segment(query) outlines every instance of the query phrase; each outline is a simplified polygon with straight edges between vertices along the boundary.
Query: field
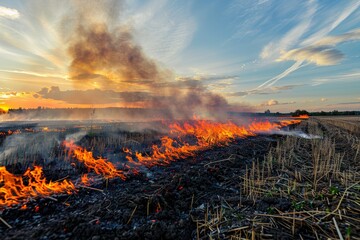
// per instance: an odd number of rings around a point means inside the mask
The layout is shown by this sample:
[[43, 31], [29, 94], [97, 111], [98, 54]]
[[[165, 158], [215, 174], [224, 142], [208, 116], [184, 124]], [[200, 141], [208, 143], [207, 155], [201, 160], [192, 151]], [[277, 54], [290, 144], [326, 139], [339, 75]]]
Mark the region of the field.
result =
[[1, 165], [5, 165], [10, 173], [21, 174], [30, 166], [41, 165], [47, 180], [58, 182], [70, 178], [76, 185], [89, 169], [81, 162], [75, 162], [73, 153], [62, 144], [70, 135], [77, 139], [77, 144], [93, 153], [96, 158], [101, 157], [121, 166], [127, 179], [102, 177], [90, 171], [86, 176], [92, 180], [71, 194], [60, 193], [44, 197], [32, 197], [21, 203], [0, 208], [0, 233], [4, 239], [330, 239], [360, 239], [360, 117], [312, 117], [299, 123], [287, 126], [284, 131], [237, 138], [225, 144], [212, 145], [184, 158], [164, 164], [138, 166], [135, 171], [131, 166], [126, 169], [127, 149], [150, 152], [152, 143], [158, 143], [163, 132], [159, 130], [150, 130], [148, 126], [136, 127], [131, 124], [124, 125], [83, 123], [57, 126], [21, 125], [22, 133], [16, 134], [16, 127], [5, 126], [1, 138]]

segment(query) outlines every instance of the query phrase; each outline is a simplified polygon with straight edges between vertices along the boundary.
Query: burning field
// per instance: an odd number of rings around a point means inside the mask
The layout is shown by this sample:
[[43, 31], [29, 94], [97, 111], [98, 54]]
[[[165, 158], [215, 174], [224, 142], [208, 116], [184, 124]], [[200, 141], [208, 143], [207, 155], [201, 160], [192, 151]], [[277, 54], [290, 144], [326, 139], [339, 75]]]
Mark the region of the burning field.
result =
[[0, 197], [1, 219], [0, 230], [5, 239], [187, 239], [255, 239], [288, 238], [317, 239], [359, 236], [359, 168], [357, 163], [360, 156], [359, 134], [329, 120], [298, 118], [280, 118], [239, 121], [217, 122], [195, 118], [189, 121], [161, 122], [136, 128], [132, 124], [110, 123], [44, 127], [36, 124], [31, 127], [19, 124], [15, 127], [7, 126], [2, 129], [1, 139], [2, 149], [0, 175]]
[[[292, 10], [282, 11], [289, 5], [274, 7], [276, 1], [244, 1], [238, 4], [219, 1], [201, 6], [200, 1], [161, 1], [87, 0], [40, 1], [7, 1], [0, 9], [1, 92], [0, 97], [0, 239], [310, 239], [360, 239], [360, 141], [359, 118], [315, 118], [305, 110], [297, 110], [292, 116], [280, 113], [299, 106], [310, 110], [342, 106], [358, 106], [358, 92], [350, 94], [341, 86], [320, 96], [318, 90], [323, 84], [354, 83], [359, 75], [355, 66], [317, 73], [313, 67], [337, 65], [343, 58], [352, 63], [336, 46], [345, 42], [354, 42], [360, 39], [359, 28], [348, 32], [332, 36], [327, 35], [360, 6], [355, 0], [342, 12], [331, 6], [321, 7], [322, 1], [305, 1], [306, 8], [295, 17]], [[247, 30], [236, 26], [227, 26], [232, 20], [225, 15], [221, 22], [213, 17], [232, 13], [235, 8], [247, 14], [236, 13], [234, 20], [239, 21], [241, 16], [254, 17], [252, 10], [269, 7], [270, 14], [260, 13], [261, 18], [240, 20], [242, 25], [256, 24]], [[340, 12], [328, 29], [319, 23], [312, 23], [316, 11]], [[284, 37], [255, 35], [261, 25], [273, 34], [285, 28]], [[303, 70], [314, 75], [297, 74], [283, 85], [275, 84], [293, 72]], [[275, 21], [286, 19], [292, 24], [298, 18], [302, 20], [292, 29], [286, 24], [275, 25]], [[324, 30], [306, 32], [311, 26], [318, 26]], [[346, 97], [335, 98], [339, 88]], [[261, 38], [272, 41], [262, 47], [254, 45], [266, 43]], [[273, 17], [268, 24], [259, 24]], [[253, 2], [256, 6], [242, 8]], [[276, 13], [279, 9], [289, 16]], [[206, 22], [204, 13], [210, 11]], [[339, 115], [338, 110], [328, 114]], [[201, 21], [208, 26], [200, 27]], [[353, 85], [349, 92], [355, 92]]]

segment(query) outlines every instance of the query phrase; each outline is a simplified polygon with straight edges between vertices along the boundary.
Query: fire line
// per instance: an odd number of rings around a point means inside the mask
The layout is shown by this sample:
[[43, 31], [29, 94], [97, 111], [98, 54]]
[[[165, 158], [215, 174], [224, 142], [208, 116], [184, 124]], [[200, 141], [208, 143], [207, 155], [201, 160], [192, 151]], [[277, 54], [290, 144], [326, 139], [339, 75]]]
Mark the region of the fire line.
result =
[[[238, 125], [232, 122], [220, 123], [206, 120], [194, 119], [193, 121], [181, 123], [177, 122], [169, 124], [169, 136], [162, 136], [160, 145], [152, 145], [150, 154], [146, 155], [138, 152], [133, 153], [130, 149], [123, 149], [128, 163], [127, 167], [130, 173], [137, 174], [139, 166], [151, 167], [157, 165], [166, 165], [176, 160], [195, 156], [196, 152], [208, 149], [214, 146], [226, 146], [237, 138], [244, 138], [257, 135], [260, 133], [267, 133], [279, 130], [283, 127], [288, 125], [300, 123], [302, 119], [307, 119], [304, 115], [296, 119], [284, 120], [276, 123], [268, 121], [254, 121], [247, 125]], [[56, 182], [49, 181], [44, 177], [42, 167], [40, 166], [34, 166], [33, 170], [29, 169], [21, 176], [9, 173], [3, 165], [0, 169], [0, 208], [12, 206], [18, 204], [23, 204], [34, 198], [50, 196], [54, 194], [63, 193], [71, 194], [77, 191], [77, 188], [81, 185], [88, 186], [90, 179], [86, 174], [81, 177], [80, 184], [76, 185], [70, 180], [64, 180]], [[92, 153], [70, 141], [64, 141], [64, 146], [69, 149], [74, 158], [85, 165], [88, 169], [107, 179], [116, 178], [126, 180], [126, 175], [124, 171], [116, 168], [112, 163], [105, 158], [95, 158]], [[196, 141], [192, 144], [185, 139], [191, 135]]]

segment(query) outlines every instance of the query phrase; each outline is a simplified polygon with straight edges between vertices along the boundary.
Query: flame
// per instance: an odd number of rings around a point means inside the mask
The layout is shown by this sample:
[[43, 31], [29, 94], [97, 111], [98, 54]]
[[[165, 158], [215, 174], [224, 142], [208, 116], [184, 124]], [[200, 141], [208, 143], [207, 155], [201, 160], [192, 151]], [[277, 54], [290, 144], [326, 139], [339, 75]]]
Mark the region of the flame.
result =
[[76, 190], [74, 185], [71, 181], [65, 180], [58, 182], [47, 181], [43, 174], [42, 168], [39, 166], [34, 166], [34, 170], [27, 169], [23, 176], [17, 176], [7, 171], [3, 165], [0, 169], [0, 207], [27, 202], [29, 199], [42, 196], [49, 196], [56, 193], [60, 193], [65, 192], [70, 194]]
[[88, 174], [83, 174], [81, 177], [81, 183], [86, 186], [89, 186], [90, 184], [90, 179], [88, 178]]
[[301, 122], [301, 120], [293, 119], [291, 120], [281, 120], [280, 123], [282, 127], [289, 126], [287, 125], [297, 124]]
[[295, 118], [304, 119], [309, 119], [309, 116], [306, 114], [302, 114], [304, 115], [300, 115], [297, 117]]
[[124, 180], [125, 180], [125, 176], [121, 170], [117, 170], [113, 164], [106, 159], [101, 157], [97, 159], [94, 158], [92, 152], [74, 144], [73, 142], [69, 141], [64, 141], [64, 145], [71, 150], [71, 151], [77, 159], [78, 161], [83, 162], [86, 167], [90, 170], [92, 170], [97, 174], [102, 175], [106, 178], [114, 178], [118, 177]]
[[205, 147], [216, 145], [226, 145], [237, 137], [242, 137], [255, 135], [243, 126], [238, 126], [232, 122], [224, 123], [218, 123], [205, 120], [195, 120], [192, 124], [187, 122], [182, 125], [177, 123], [170, 125], [171, 133], [181, 135], [192, 135], [196, 137], [200, 146]]
[[[300, 119], [282, 120], [278, 122], [262, 121], [254, 121], [247, 125], [238, 125], [232, 122], [221, 123], [205, 120], [195, 119], [192, 121], [181, 123], [177, 122], [169, 124], [170, 134], [161, 138], [161, 144], [155, 144], [151, 146], [151, 151], [147, 154], [137, 152], [133, 153], [130, 149], [124, 148], [123, 150], [126, 155], [127, 163], [129, 164], [124, 165], [132, 174], [139, 174], [138, 166], [144, 166], [151, 167], [155, 165], [166, 165], [178, 159], [183, 159], [195, 156], [197, 151], [205, 150], [215, 146], [226, 146], [237, 138], [243, 138], [251, 136], [255, 136], [260, 133], [264, 133], [276, 131], [285, 126], [300, 123], [302, 119], [307, 119], [302, 115]], [[5, 167], [0, 167], [0, 207], [23, 203], [32, 198], [64, 192], [70, 194], [76, 190], [75, 186], [71, 181], [65, 180], [58, 182], [49, 182], [44, 178], [41, 166], [34, 166], [33, 170], [28, 169], [22, 176], [17, 176], [7, 171]], [[92, 152], [74, 144], [72, 141], [64, 141], [64, 146], [70, 149], [70, 153], [79, 161], [83, 163], [88, 169], [107, 178], [118, 178], [125, 180], [126, 178], [123, 170], [116, 169], [114, 165], [105, 158], [100, 157], [95, 159]], [[90, 180], [87, 174], [81, 175], [81, 184], [86, 185], [90, 185]]]
[[179, 144], [177, 141], [167, 136], [161, 137], [161, 145], [160, 147], [156, 145], [152, 145], [152, 155], [145, 156], [141, 153], [136, 152], [135, 155], [139, 162], [144, 165], [150, 167], [156, 165], [166, 165], [175, 160], [176, 159], [180, 159], [189, 157], [195, 155], [195, 151], [201, 150], [201, 146], [192, 146], [184, 142]]
[[13, 130], [8, 130], [7, 133], [7, 135], [20, 134], [21, 134], [21, 131], [19, 129], [12, 131]]
[[[177, 123], [169, 124], [170, 134], [177, 136], [175, 137], [165, 136], [161, 138], [161, 143], [159, 146], [155, 144], [151, 147], [152, 153], [145, 155], [136, 151], [135, 156], [139, 163], [146, 166], [151, 167], [155, 165], [165, 165], [177, 159], [182, 159], [194, 156], [197, 151], [204, 150], [214, 146], [226, 146], [237, 138], [243, 138], [251, 136], [255, 136], [259, 133], [264, 133], [278, 130], [282, 127], [292, 124], [296, 124], [302, 121], [300, 120], [283, 120], [278, 123], [268, 121], [255, 121], [246, 126], [240, 126], [232, 122], [222, 123], [214, 122], [206, 120], [200, 120], [195, 118], [193, 122]], [[136, 163], [130, 150], [127, 149], [123, 151], [127, 154], [126, 159], [132, 163]], [[195, 137], [197, 143], [193, 144], [188, 143], [185, 139], [190, 136]]]
[[252, 135], [257, 135], [257, 133], [262, 133], [271, 132], [277, 130], [278, 130], [283, 126], [282, 122], [278, 123], [273, 123], [267, 120], [268, 121], [260, 122], [253, 122], [248, 126], [249, 130], [254, 134]]

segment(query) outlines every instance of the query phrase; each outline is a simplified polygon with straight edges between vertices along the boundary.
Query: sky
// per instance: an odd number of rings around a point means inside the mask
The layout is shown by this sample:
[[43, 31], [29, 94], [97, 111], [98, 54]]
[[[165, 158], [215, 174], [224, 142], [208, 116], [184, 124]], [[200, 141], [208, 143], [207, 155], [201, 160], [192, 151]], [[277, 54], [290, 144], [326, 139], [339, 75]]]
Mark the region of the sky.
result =
[[[174, 101], [175, 105], [194, 105], [199, 101], [206, 106], [220, 102], [229, 106], [244, 106], [237, 109], [258, 111], [287, 112], [303, 109], [310, 111], [360, 110], [360, 0], [339, 1], [335, 0], [231, 0], [227, 1], [213, 0], [204, 1], [186, 0], [111, 1], [67, 0], [62, 1], [48, 0], [27, 1], [15, 0], [1, 0], [0, 8], [0, 108], [35, 108], [39, 106], [51, 108], [86, 107], [154, 107], [165, 101]], [[203, 97], [193, 101], [195, 93]], [[186, 102], [177, 97], [186, 95]]]

